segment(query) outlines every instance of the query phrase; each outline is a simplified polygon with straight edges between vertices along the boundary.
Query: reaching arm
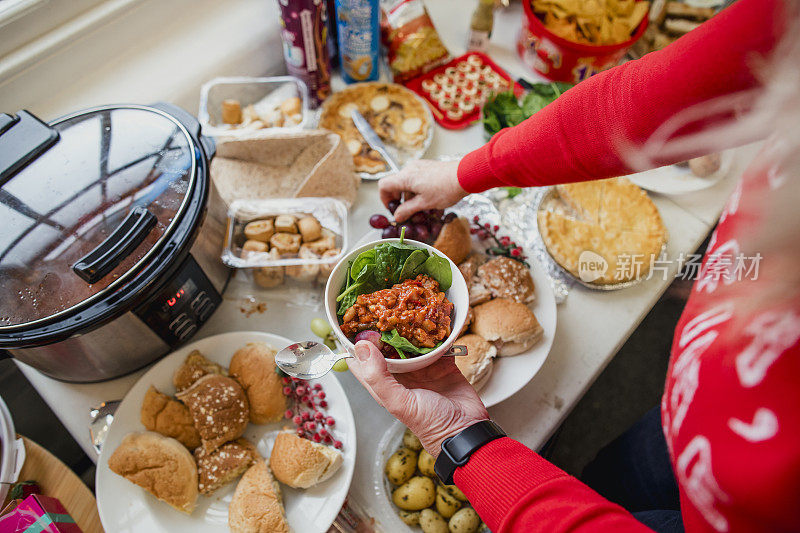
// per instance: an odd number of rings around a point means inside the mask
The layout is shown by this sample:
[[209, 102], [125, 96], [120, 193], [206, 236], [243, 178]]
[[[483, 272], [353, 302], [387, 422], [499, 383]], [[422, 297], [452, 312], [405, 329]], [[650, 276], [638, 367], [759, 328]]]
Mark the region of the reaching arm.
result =
[[[718, 97], [760, 86], [756, 73], [779, 38], [783, 0], [740, 0], [712, 19], [664, 49], [596, 75], [582, 82], [517, 127], [502, 130], [487, 144], [463, 157], [458, 169], [458, 181], [465, 191], [476, 192], [503, 185], [534, 186], [606, 178], [627, 174], [632, 171], [620, 155], [621, 142], [631, 146], [641, 146], [661, 124], [680, 111]], [[703, 122], [681, 131], [689, 132], [705, 127]], [[652, 162], [657, 166], [680, 161], [661, 160]], [[702, 154], [687, 154], [683, 159]]]

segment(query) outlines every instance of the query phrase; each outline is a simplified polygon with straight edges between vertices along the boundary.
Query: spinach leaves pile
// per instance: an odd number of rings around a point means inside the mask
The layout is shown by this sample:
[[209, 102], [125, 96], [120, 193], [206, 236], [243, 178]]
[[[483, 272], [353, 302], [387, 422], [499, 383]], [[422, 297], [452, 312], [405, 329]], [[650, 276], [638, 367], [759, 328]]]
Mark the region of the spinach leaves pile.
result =
[[540, 83], [533, 84], [531, 89], [519, 102], [512, 91], [503, 92], [496, 95], [494, 99], [487, 101], [483, 108], [483, 122], [485, 131], [492, 136], [504, 128], [515, 126], [531, 116], [559, 97], [564, 92], [573, 86], [571, 84], [556, 82]]
[[[442, 291], [448, 290], [452, 283], [452, 274], [449, 262], [444, 258], [416, 246], [404, 243], [402, 237], [400, 242], [386, 242], [378, 244], [373, 248], [360, 253], [348, 266], [345, 283], [337, 299], [337, 315], [342, 316], [355, 303], [358, 296], [388, 288], [407, 279], [414, 279], [420, 274], [426, 274], [438, 282]], [[395, 329], [390, 332], [383, 332], [381, 337], [384, 342], [394, 347], [402, 358], [406, 358], [406, 353], [425, 354], [436, 348], [419, 348], [403, 337]]]

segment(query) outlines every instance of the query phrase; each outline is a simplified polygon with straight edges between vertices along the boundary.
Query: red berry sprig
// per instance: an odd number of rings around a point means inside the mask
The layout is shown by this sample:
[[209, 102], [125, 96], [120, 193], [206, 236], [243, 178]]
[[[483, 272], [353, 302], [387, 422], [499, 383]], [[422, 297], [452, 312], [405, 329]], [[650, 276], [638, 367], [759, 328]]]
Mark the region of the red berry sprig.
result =
[[499, 226], [487, 223], [481, 224], [480, 217], [476, 214], [471, 221], [472, 225], [470, 229], [470, 233], [477, 236], [481, 241], [489, 239], [493, 240], [494, 244], [487, 249], [487, 254], [495, 256], [505, 256], [516, 260], [528, 266], [527, 257], [521, 248], [507, 236], [498, 236]]
[[295, 426], [297, 435], [317, 443], [323, 443], [331, 445], [338, 449], [342, 449], [343, 443], [339, 440], [335, 439], [331, 432], [331, 428], [335, 425], [335, 419], [331, 416], [326, 415], [322, 410], [327, 408], [326, 395], [321, 384], [317, 383], [311, 384], [307, 381], [285, 375], [282, 380], [284, 386], [283, 393], [292, 401], [292, 408], [286, 410], [284, 415], [287, 420], [291, 420]]

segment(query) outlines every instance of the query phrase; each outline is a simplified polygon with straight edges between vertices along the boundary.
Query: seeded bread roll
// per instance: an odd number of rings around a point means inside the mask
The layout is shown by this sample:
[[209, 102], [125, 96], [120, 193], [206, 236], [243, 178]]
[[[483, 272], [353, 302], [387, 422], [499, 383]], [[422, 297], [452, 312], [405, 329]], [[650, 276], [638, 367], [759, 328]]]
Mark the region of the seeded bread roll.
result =
[[281, 420], [287, 407], [287, 401], [282, 391], [282, 383], [277, 372], [274, 358], [276, 351], [271, 347], [263, 343], [250, 343], [236, 351], [231, 360], [230, 367], [231, 374], [242, 386], [246, 392], [249, 404], [249, 420], [255, 424], [264, 424]]
[[273, 477], [265, 461], [259, 459], [245, 473], [238, 484], [228, 510], [228, 524], [232, 533], [291, 533], [285, 514], [280, 487]]
[[226, 443], [212, 453], [207, 453], [200, 447], [193, 453], [197, 464], [198, 476], [198, 489], [201, 494], [208, 495], [242, 475], [260, 456], [255, 446], [245, 438], [240, 438], [234, 441]]
[[201, 444], [200, 437], [194, 426], [192, 417], [187, 407], [180, 402], [160, 392], [151, 385], [145, 395], [140, 414], [141, 421], [147, 430], [156, 432], [168, 437], [174, 438], [192, 451]]
[[189, 514], [194, 510], [198, 495], [198, 479], [196, 465], [191, 453], [177, 440], [152, 432], [139, 432], [126, 435], [121, 443], [108, 460], [108, 466], [112, 471], [144, 489], [160, 500], [165, 502], [180, 511]]
[[209, 454], [226, 442], [239, 438], [243, 433], [248, 423], [249, 417], [249, 409], [246, 395], [240, 384], [234, 379], [218, 375], [206, 375], [196, 382], [188, 389], [177, 394], [177, 398], [188, 407], [200, 436], [203, 450]]
[[482, 265], [476, 270], [482, 285], [491, 291], [492, 297], [497, 298], [509, 298], [521, 303], [529, 303], [535, 299], [535, 287], [530, 271], [523, 263], [507, 257], [496, 257]]
[[474, 307], [474, 316], [471, 328], [473, 332], [496, 345], [499, 356], [512, 356], [523, 352], [531, 347], [542, 338], [543, 330], [532, 311], [525, 305], [506, 298], [498, 298]]
[[188, 388], [203, 376], [210, 374], [217, 374], [227, 376], [226, 370], [221, 366], [208, 360], [199, 351], [195, 350], [189, 354], [184, 362], [175, 372], [173, 376], [173, 384], [178, 392]]
[[290, 430], [284, 430], [278, 434], [272, 448], [269, 464], [274, 475], [280, 482], [294, 488], [307, 488], [327, 480], [336, 473], [343, 463], [343, 456], [341, 452], [333, 447], [313, 442], [309, 440], [298, 436]]

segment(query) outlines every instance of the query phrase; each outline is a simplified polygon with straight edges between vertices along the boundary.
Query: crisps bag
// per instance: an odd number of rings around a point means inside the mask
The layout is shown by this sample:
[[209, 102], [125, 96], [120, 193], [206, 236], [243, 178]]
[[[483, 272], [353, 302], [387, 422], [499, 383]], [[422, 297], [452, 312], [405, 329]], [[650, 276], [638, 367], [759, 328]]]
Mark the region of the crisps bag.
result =
[[381, 22], [383, 38], [388, 54], [388, 62], [394, 77], [394, 81], [400, 83], [425, 73], [449, 61], [451, 57], [441, 40], [421, 0], [381, 0], [382, 16]]
[[522, 61], [531, 69], [554, 81], [577, 83], [603, 70], [616, 66], [628, 50], [644, 33], [648, 25], [647, 8], [648, 2], [629, 0], [596, 0], [589, 2], [578, 0], [522, 0], [524, 11], [523, 25], [517, 45], [517, 51]]

